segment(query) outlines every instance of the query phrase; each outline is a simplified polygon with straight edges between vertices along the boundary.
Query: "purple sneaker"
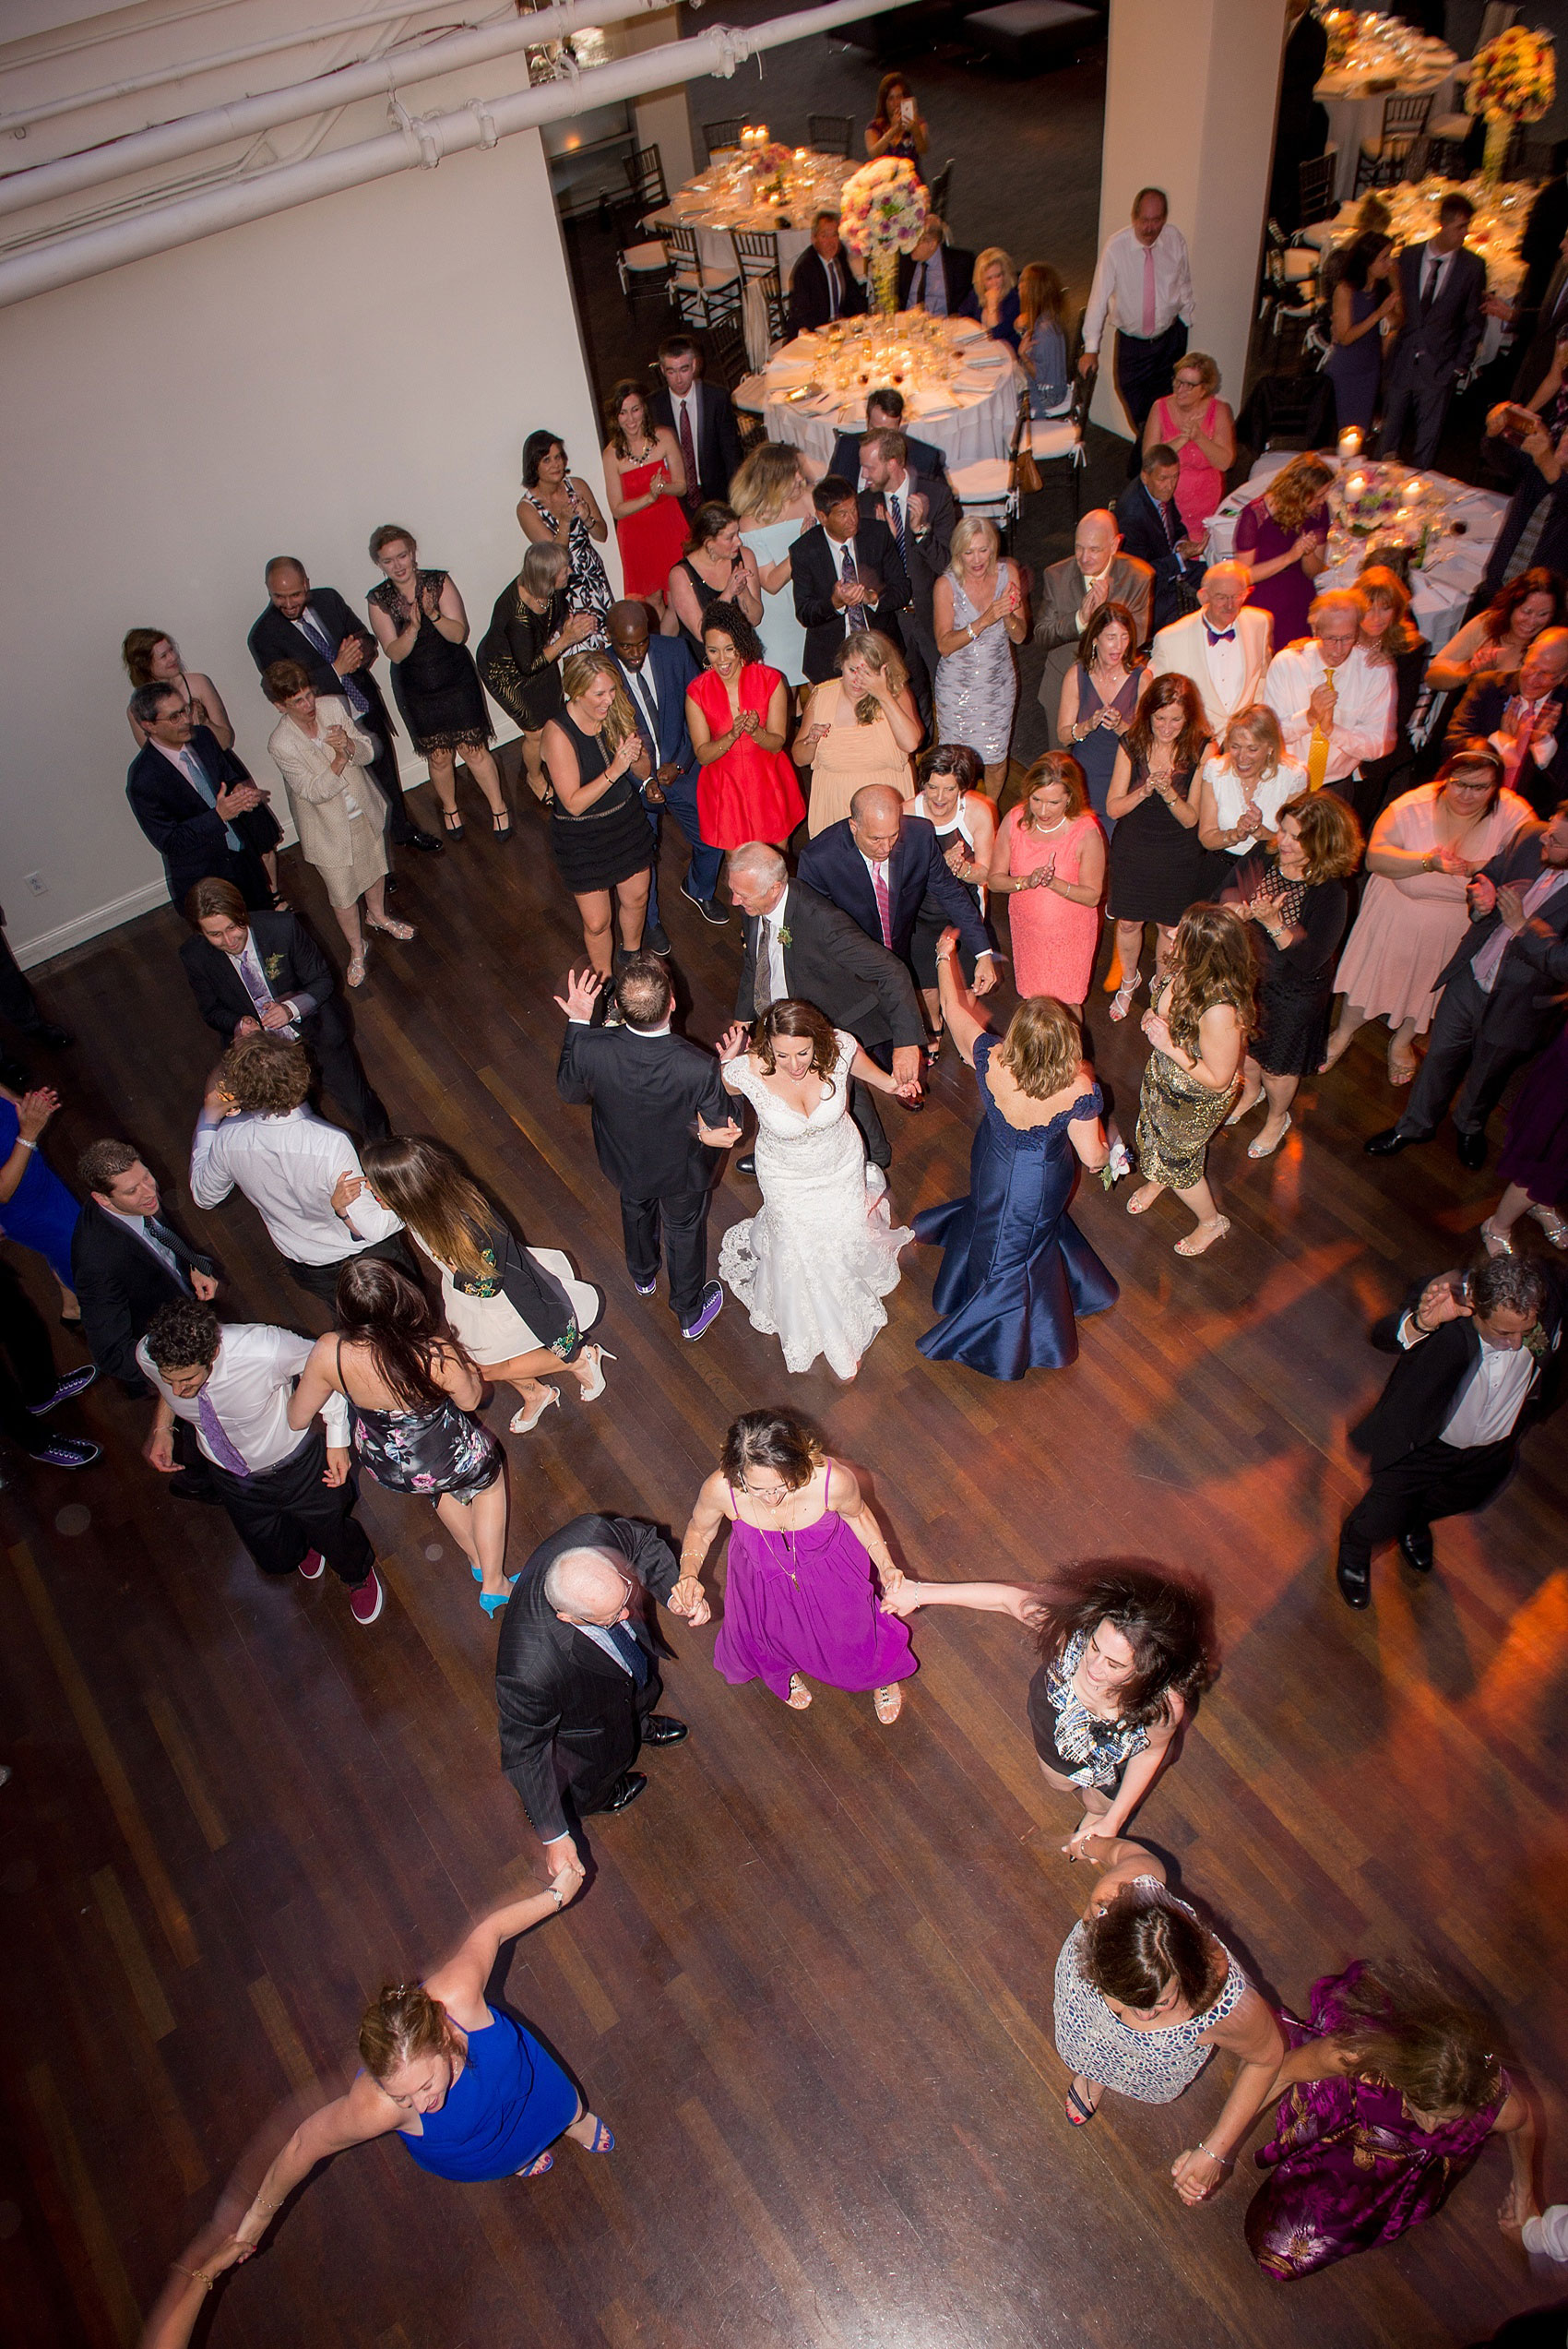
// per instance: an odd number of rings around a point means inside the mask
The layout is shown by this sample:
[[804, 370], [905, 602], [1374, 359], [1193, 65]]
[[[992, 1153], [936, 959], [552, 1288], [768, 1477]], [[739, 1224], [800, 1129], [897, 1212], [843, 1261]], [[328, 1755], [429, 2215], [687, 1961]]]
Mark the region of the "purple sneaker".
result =
[[96, 1365], [89, 1365], [60, 1377], [53, 1392], [42, 1402], [28, 1407], [32, 1416], [42, 1417], [61, 1403], [79, 1394], [93, 1382], [98, 1375]]
[[722, 1285], [716, 1280], [707, 1283], [703, 1291], [698, 1312], [690, 1324], [683, 1324], [683, 1336], [688, 1341], [695, 1341], [701, 1339], [719, 1315], [723, 1302]]
[[75, 1470], [89, 1467], [101, 1457], [101, 1447], [89, 1441], [65, 1437], [54, 1437], [29, 1456], [37, 1462], [63, 1469]]

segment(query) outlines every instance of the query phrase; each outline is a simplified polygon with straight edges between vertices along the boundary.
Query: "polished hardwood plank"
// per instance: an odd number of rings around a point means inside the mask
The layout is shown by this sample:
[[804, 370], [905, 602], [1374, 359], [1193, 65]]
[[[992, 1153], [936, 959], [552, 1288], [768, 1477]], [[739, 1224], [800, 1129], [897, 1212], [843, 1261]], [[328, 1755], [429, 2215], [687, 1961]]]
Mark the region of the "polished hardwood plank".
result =
[[[1361, 1476], [1344, 1435], [1384, 1376], [1364, 1330], [1412, 1275], [1467, 1255], [1492, 1191], [1439, 1144], [1383, 1165], [1359, 1149], [1391, 1109], [1381, 1057], [1367, 1043], [1302, 1097], [1278, 1157], [1250, 1165], [1242, 1130], [1215, 1147], [1232, 1236], [1199, 1264], [1176, 1260], [1177, 1209], [1133, 1220], [1092, 1185], [1075, 1211], [1123, 1287], [1069, 1370], [1004, 1388], [920, 1356], [935, 1259], [915, 1247], [859, 1380], [790, 1377], [731, 1299], [700, 1347], [625, 1282], [617, 1204], [596, 1172], [585, 1116], [556, 1101], [557, 988], [578, 944], [535, 810], [505, 852], [479, 833], [439, 860], [399, 859], [414, 944], [378, 947], [354, 1010], [363, 1058], [399, 1125], [448, 1138], [535, 1240], [564, 1246], [607, 1294], [608, 1393], [508, 1442], [515, 1560], [571, 1512], [604, 1505], [681, 1524], [735, 1410], [788, 1399], [862, 1473], [897, 1555], [922, 1576], [1037, 1576], [1069, 1559], [1122, 1553], [1168, 1560], [1212, 1588], [1225, 1668], [1141, 1821], [1271, 1993], [1292, 2000], [1351, 1955], [1421, 1950], [1484, 1994], [1559, 2132], [1565, 2036], [1556, 1983], [1564, 1846], [1559, 1795], [1568, 1606], [1562, 1438], [1538, 1431], [1515, 1483], [1485, 1516], [1442, 1528], [1430, 1585], [1380, 1563], [1372, 1614], [1352, 1617], [1331, 1589], [1332, 1538]], [[1467, 2343], [1544, 2295], [1493, 2224], [1507, 2164], [1491, 2152], [1434, 2225], [1291, 2291], [1264, 2283], [1241, 2240], [1246, 2169], [1211, 2206], [1186, 2212], [1165, 2175], [1221, 2101], [1210, 2081], [1168, 2109], [1109, 2100], [1090, 2130], [1067, 2128], [1050, 2012], [1054, 1957], [1086, 1889], [1057, 1848], [1076, 1816], [1043, 1787], [1022, 1722], [1029, 1647], [1011, 1623], [938, 1610], [915, 1620], [921, 1669], [896, 1729], [832, 1690], [801, 1716], [710, 1670], [713, 1632], [671, 1625], [669, 1705], [694, 1727], [685, 1746], [652, 1755], [644, 1800], [591, 1834], [595, 1878], [577, 1907], [517, 1947], [504, 1985], [616, 2127], [609, 2161], [564, 2147], [544, 2180], [458, 2189], [418, 2175], [395, 2145], [342, 2159], [303, 2194], [267, 2251], [218, 2295], [207, 2339], [366, 2349], [810, 2349], [863, 2343], [1062, 2349], [1171, 2334], [1233, 2349]], [[106, 1447], [89, 1474], [19, 1473], [0, 1498], [0, 1675], [13, 1780], [0, 1796], [8, 2148], [0, 2152], [4, 2334], [22, 2343], [125, 2343], [250, 2140], [346, 2080], [360, 2003], [447, 1947], [472, 1914], [538, 1875], [537, 1845], [496, 1766], [492, 1630], [434, 1514], [367, 1486], [363, 1507], [389, 1590], [383, 1621], [362, 1633], [335, 1587], [263, 1584], [220, 1514], [171, 1501], [139, 1459], [148, 1409], [99, 1388], [60, 1416]], [[210, 1046], [174, 958], [181, 925], [162, 912], [60, 960], [39, 984], [82, 1044], [58, 1069], [66, 1105], [48, 1145], [62, 1172], [96, 1133], [133, 1136], [177, 1197]], [[897, 1218], [964, 1186], [974, 1081], [948, 1055], [919, 1117], [891, 1110]], [[188, 1221], [225, 1262], [227, 1314], [324, 1327], [242, 1200]], [[691, 914], [671, 842], [661, 879], [690, 1033], [711, 1039], [729, 1019], [739, 941]], [[1112, 1029], [1098, 991], [1089, 1016], [1102, 1074], [1130, 1130], [1144, 1047], [1134, 1020]], [[290, 888], [337, 960], [339, 949], [314, 876], [289, 856]], [[755, 1187], [727, 1174], [713, 1233], [754, 1210]]]

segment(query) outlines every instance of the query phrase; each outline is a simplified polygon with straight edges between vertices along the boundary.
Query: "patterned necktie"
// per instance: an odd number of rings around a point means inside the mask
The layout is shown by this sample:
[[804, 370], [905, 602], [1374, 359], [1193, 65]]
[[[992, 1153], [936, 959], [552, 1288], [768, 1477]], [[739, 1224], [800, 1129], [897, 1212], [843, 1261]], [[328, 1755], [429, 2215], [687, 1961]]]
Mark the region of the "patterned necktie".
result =
[[771, 932], [769, 916], [759, 916], [754, 974], [753, 1007], [755, 1016], [759, 1018], [766, 1014], [773, 1000], [770, 948]]
[[688, 404], [683, 401], [678, 406], [679, 435], [686, 477], [687, 496], [695, 500], [699, 496], [700, 487]]
[[1152, 339], [1156, 331], [1156, 285], [1154, 255], [1152, 247], [1146, 246], [1144, 250], [1144, 268], [1141, 332], [1144, 339]]
[[[337, 648], [331, 644], [325, 631], [306, 608], [296, 625], [320, 653], [328, 665], [332, 665]], [[368, 712], [370, 705], [367, 698], [350, 675], [335, 674], [336, 689], [344, 695], [354, 713], [362, 716]]]
[[889, 493], [886, 502], [886, 508], [892, 526], [900, 558], [907, 566], [905, 514], [902, 500], [897, 493]]
[[872, 865], [872, 876], [884, 947], [891, 950], [892, 945], [890, 898], [886, 876], [887, 870], [885, 862]]
[[208, 1389], [204, 1386], [197, 1398], [197, 1418], [200, 1430], [209, 1454], [217, 1464], [237, 1478], [248, 1478], [251, 1473], [244, 1460], [223, 1429], [211, 1401]]
[[611, 1641], [637, 1687], [645, 1687], [648, 1678], [648, 1662], [642, 1649], [628, 1626], [620, 1623], [606, 1627]]
[[[851, 542], [845, 542], [841, 560], [841, 581], [847, 588], [860, 583]], [[868, 629], [869, 622], [862, 604], [846, 606], [846, 616], [849, 630]]]

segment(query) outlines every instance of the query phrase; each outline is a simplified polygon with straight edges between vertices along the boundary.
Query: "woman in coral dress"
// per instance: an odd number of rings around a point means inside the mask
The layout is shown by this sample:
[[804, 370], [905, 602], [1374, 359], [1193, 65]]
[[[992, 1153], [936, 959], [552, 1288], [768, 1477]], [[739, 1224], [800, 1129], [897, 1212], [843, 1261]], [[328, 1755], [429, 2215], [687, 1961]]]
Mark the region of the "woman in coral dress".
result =
[[1079, 762], [1063, 753], [1050, 753], [1036, 761], [1026, 778], [1027, 799], [1005, 817], [997, 836], [987, 886], [992, 893], [1011, 895], [1009, 920], [1015, 982], [1020, 996], [1045, 995], [1081, 1008], [1088, 990], [1098, 939], [1106, 871], [1105, 838], [1089, 808]]
[[671, 429], [651, 424], [643, 390], [636, 381], [627, 378], [614, 385], [602, 410], [610, 436], [602, 454], [608, 507], [615, 524], [622, 560], [625, 597], [647, 602], [661, 617], [668, 575], [683, 553], [687, 537], [686, 519], [681, 502], [686, 487], [683, 461]]
[[812, 837], [848, 816], [852, 796], [866, 784], [888, 784], [908, 803], [915, 793], [911, 757], [923, 733], [903, 662], [890, 640], [869, 628], [846, 636], [836, 656], [837, 676], [814, 688], [792, 751], [796, 766], [812, 768], [808, 828]]
[[700, 771], [696, 792], [702, 840], [726, 851], [754, 841], [780, 846], [805, 816], [805, 805], [784, 745], [788, 729], [788, 692], [783, 677], [762, 661], [760, 645], [751, 622], [733, 606], [719, 601], [703, 614], [703, 650], [708, 665], [695, 680], [685, 695], [688, 728]]

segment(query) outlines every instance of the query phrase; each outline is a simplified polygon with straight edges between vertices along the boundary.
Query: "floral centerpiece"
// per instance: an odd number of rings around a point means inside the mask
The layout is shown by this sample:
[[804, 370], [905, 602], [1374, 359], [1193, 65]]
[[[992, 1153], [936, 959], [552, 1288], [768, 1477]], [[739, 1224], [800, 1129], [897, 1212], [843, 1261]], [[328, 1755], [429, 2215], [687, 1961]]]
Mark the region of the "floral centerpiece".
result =
[[1540, 121], [1551, 108], [1555, 96], [1555, 60], [1551, 34], [1515, 26], [1501, 32], [1476, 53], [1464, 98], [1467, 113], [1485, 116], [1488, 125], [1482, 178], [1493, 185], [1500, 180], [1509, 141], [1515, 125]]
[[1327, 497], [1334, 521], [1329, 550], [1332, 568], [1354, 558], [1360, 563], [1369, 559], [1365, 542], [1376, 539], [1381, 546], [1408, 552], [1414, 567], [1421, 567], [1433, 535], [1443, 532], [1443, 494], [1424, 478], [1396, 463], [1349, 463], [1344, 464]]
[[783, 201], [789, 193], [788, 173], [793, 162], [792, 149], [778, 142], [769, 142], [750, 156], [757, 195], [764, 200]]
[[850, 252], [865, 261], [876, 310], [889, 316], [897, 312], [897, 256], [912, 251], [924, 231], [928, 211], [927, 191], [906, 158], [881, 157], [862, 166], [846, 180], [841, 194], [840, 235]]

